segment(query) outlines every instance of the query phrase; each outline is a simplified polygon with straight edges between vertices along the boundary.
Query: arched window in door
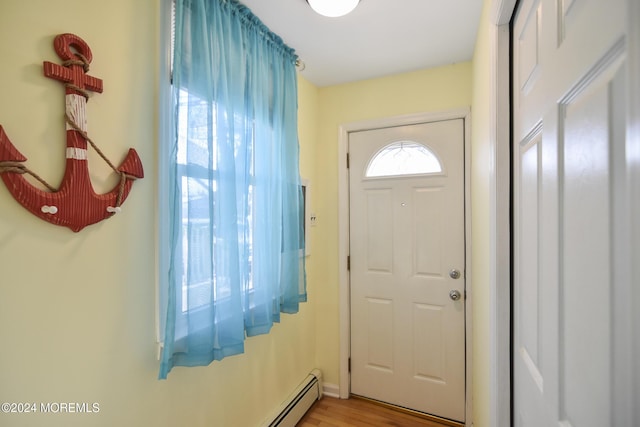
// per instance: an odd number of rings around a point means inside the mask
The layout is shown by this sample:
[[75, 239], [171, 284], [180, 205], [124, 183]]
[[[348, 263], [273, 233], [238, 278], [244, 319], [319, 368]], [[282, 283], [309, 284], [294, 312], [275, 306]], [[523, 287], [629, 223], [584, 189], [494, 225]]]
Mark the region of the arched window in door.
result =
[[377, 152], [369, 162], [365, 174], [366, 178], [412, 175], [439, 174], [443, 172], [443, 168], [441, 163], [435, 153], [429, 148], [421, 143], [410, 141], [398, 141], [387, 145]]

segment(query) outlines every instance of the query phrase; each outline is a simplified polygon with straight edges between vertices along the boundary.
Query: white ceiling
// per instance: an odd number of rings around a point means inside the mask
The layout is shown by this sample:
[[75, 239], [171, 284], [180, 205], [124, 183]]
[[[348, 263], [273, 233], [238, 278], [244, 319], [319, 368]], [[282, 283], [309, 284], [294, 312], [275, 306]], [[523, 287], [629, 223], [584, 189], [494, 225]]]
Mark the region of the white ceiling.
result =
[[482, 0], [362, 0], [356, 9], [348, 15], [338, 18], [328, 18], [314, 13], [305, 0], [240, 0], [288, 45], [294, 49], [306, 67], [301, 73], [307, 80], [320, 87], [356, 81], [461, 62], [471, 60], [482, 6]]

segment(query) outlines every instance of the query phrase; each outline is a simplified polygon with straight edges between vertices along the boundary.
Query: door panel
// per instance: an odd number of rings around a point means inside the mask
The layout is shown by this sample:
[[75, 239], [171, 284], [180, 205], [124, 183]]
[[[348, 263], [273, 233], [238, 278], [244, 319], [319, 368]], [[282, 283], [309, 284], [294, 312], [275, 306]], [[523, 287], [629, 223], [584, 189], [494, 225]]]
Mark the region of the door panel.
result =
[[391, 189], [382, 189], [365, 190], [365, 194], [367, 206], [367, 215], [366, 250], [367, 270], [370, 272], [382, 272], [391, 273], [393, 268], [393, 254], [394, 228], [386, 226], [393, 220], [392, 203], [392, 193]]
[[445, 329], [444, 306], [414, 303], [413, 307], [413, 316], [412, 323], [415, 325], [422, 325], [423, 329], [414, 328], [414, 335], [413, 340], [415, 344], [415, 352], [414, 359], [416, 363], [413, 374], [416, 377], [427, 380], [444, 384], [446, 376], [445, 374], [446, 346], [441, 332]]
[[443, 270], [441, 249], [443, 246], [443, 218], [438, 213], [438, 211], [431, 208], [433, 206], [443, 206], [443, 187], [435, 187], [433, 188], [422, 188], [414, 190], [414, 213], [412, 219], [414, 221], [413, 228], [415, 232], [413, 235], [413, 240], [414, 250], [412, 251], [414, 258], [415, 274], [418, 276], [440, 277]]
[[393, 344], [394, 304], [393, 300], [388, 299], [372, 298], [366, 298], [367, 329], [366, 332], [366, 339], [367, 367], [387, 373], [393, 373], [394, 368], [393, 355]]
[[[464, 296], [457, 302], [449, 298], [449, 291], [456, 290], [464, 295], [464, 160], [463, 119], [459, 119], [350, 133], [349, 137], [350, 169], [351, 343], [351, 392], [360, 395], [454, 420], [463, 421], [465, 408], [465, 358]], [[434, 173], [369, 177], [365, 176], [368, 165], [384, 147], [388, 147], [398, 142], [406, 141], [408, 146], [422, 145], [435, 154], [441, 164]], [[452, 268], [461, 271], [460, 279], [451, 278], [449, 272]], [[400, 158], [407, 153], [397, 152]]]
[[[610, 368], [611, 328], [611, 295], [612, 290], [610, 262], [610, 185], [609, 154], [610, 150], [608, 104], [609, 86], [605, 83], [592, 95], [582, 97], [562, 108], [560, 127], [564, 129], [564, 169], [562, 185], [563, 199], [562, 237], [563, 249], [561, 253], [562, 273], [559, 290], [560, 307], [560, 367], [559, 378], [562, 421], [571, 422], [577, 426], [597, 426], [608, 425], [611, 420], [611, 372]], [[586, 409], [584, 402], [593, 402]]]
[[519, 176], [520, 182], [520, 193], [528, 196], [520, 198], [520, 206], [521, 218], [519, 230], [522, 237], [522, 244], [519, 249], [519, 267], [518, 276], [521, 286], [516, 303], [518, 316], [516, 323], [519, 353], [531, 377], [542, 392], [543, 386], [540, 351], [542, 347], [540, 341], [540, 300], [541, 294], [538, 268], [540, 248], [538, 238], [539, 220], [540, 172], [541, 135], [537, 132], [521, 149], [521, 154], [522, 163]]

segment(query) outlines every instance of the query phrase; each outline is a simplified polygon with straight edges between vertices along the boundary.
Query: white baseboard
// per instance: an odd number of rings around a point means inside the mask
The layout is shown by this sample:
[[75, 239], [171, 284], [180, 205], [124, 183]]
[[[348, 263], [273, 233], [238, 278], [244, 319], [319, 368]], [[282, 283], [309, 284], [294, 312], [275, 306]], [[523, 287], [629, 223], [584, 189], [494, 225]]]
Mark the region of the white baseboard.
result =
[[262, 423], [261, 427], [294, 427], [312, 405], [322, 397], [323, 390], [322, 383], [322, 374], [318, 369], [314, 369], [305, 379], [282, 404], [282, 405], [273, 412], [269, 418]]
[[329, 383], [323, 383], [323, 395], [336, 398], [340, 398], [340, 390], [338, 385]]

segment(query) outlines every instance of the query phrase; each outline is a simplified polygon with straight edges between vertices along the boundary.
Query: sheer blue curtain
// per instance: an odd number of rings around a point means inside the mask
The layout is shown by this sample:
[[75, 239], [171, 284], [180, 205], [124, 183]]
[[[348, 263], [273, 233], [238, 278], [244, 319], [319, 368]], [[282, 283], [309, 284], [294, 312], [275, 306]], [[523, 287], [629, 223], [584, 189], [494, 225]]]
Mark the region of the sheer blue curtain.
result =
[[297, 84], [295, 70], [296, 54], [271, 32], [244, 6], [234, 0], [176, 0], [173, 72], [174, 134], [169, 144], [168, 181], [170, 266], [166, 284], [166, 312], [163, 347], [159, 378], [165, 378], [173, 366], [201, 366], [244, 351], [244, 337], [267, 333], [282, 313], [295, 313], [306, 296], [304, 261], [303, 199], [299, 168], [299, 150], [297, 134]]

